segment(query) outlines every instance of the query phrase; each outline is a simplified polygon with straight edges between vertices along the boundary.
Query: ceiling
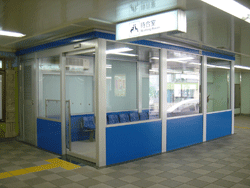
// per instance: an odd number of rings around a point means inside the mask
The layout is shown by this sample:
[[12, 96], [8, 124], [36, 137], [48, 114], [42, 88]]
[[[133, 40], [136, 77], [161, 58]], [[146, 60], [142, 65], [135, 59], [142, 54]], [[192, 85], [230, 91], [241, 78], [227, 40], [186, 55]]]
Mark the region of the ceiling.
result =
[[[0, 51], [14, 51], [72, 36], [91, 30], [97, 29], [115, 33], [115, 24], [127, 20], [168, 10], [179, 8], [187, 11], [188, 19], [187, 21], [190, 26], [190, 33], [179, 35], [171, 35], [165, 34], [165, 38], [167, 36], [178, 38], [183, 38], [192, 41], [201, 42], [201, 20], [204, 3], [199, 0], [113, 0], [29, 0], [0, 0], [0, 27], [5, 30], [20, 32], [26, 34], [26, 36], [22, 38], [17, 38], [2, 36], [0, 36]], [[227, 14], [213, 7], [206, 5], [208, 12], [208, 24], [229, 22], [231, 17]], [[236, 37], [240, 38], [242, 28], [250, 27], [248, 23], [235, 18], [235, 33]], [[250, 8], [250, 0], [237, 0], [241, 3]], [[194, 34], [193, 29], [191, 32], [192, 27], [198, 27], [194, 30], [198, 33]]]

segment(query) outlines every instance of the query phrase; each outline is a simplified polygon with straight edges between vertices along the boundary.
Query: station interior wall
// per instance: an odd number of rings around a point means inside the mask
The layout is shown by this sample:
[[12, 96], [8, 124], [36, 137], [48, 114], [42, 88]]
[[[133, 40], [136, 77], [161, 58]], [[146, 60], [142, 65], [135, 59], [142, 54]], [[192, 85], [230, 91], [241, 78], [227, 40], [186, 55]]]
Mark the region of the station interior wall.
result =
[[[12, 65], [12, 66], [16, 72], [15, 75], [15, 113], [15, 132], [17, 136], [19, 133], [19, 125], [18, 118], [19, 118], [18, 114], [19, 108], [18, 104], [19, 100], [18, 89], [18, 59], [15, 54], [16, 53], [6, 52], [1, 52], [0, 50], [0, 57], [5, 58], [6, 58], [5, 64], [6, 63], [8, 67], [8, 65], [9, 61]], [[4, 122], [0, 122], [0, 129], [4, 132], [6, 132], [6, 123]]]

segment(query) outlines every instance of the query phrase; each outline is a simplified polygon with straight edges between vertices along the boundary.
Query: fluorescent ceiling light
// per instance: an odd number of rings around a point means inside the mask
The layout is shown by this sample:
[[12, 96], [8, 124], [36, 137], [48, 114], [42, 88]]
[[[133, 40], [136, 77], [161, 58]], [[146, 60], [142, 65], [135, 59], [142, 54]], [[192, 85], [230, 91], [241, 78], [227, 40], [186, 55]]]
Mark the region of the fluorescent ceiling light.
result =
[[112, 66], [112, 65], [107, 64], [106, 67], [106, 68], [110, 68], [111, 70]]
[[79, 42], [85, 40], [83, 39], [76, 39], [72, 40], [72, 42]]
[[118, 53], [132, 51], [133, 49], [125, 47], [124, 48], [120, 48], [108, 50], [106, 50], [106, 54], [112, 54], [116, 53], [117, 54]]
[[201, 65], [201, 63], [197, 63], [193, 62], [188, 64], [197, 65]]
[[128, 56], [132, 57], [139, 56], [135, 54], [124, 53], [116, 52], [117, 53], [112, 53], [113, 55], [117, 55]]
[[228, 67], [220, 66], [207, 64], [207, 67], [219, 68], [224, 69], [231, 69]]
[[27, 35], [21, 33], [8, 31], [0, 30], [0, 35], [14, 37], [23, 37]]
[[238, 65], [233, 66], [236, 68], [243, 69], [250, 70], [250, 67]]
[[179, 74], [183, 73], [180, 71], [173, 70], [171, 69], [167, 69], [167, 73], [172, 73]]
[[202, 1], [213, 6], [222, 10], [234, 16], [246, 21], [250, 23], [250, 9], [233, 0], [200, 0]]
[[183, 58], [175, 58], [167, 59], [167, 61], [176, 61], [174, 62], [178, 61], [182, 61], [195, 59], [192, 57], [185, 57]]
[[[195, 58], [191, 57], [186, 57], [184, 58], [175, 58], [167, 59], [167, 61], [171, 61], [176, 62], [185, 63], [187, 62], [182, 62], [186, 60], [191, 60]], [[151, 59], [159, 60], [159, 57], [152, 57]]]

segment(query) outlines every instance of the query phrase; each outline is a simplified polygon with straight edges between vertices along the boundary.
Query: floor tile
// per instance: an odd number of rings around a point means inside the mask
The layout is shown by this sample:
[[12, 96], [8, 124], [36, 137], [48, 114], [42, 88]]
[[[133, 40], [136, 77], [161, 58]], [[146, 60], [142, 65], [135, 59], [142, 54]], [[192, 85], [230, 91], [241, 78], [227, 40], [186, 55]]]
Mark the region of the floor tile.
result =
[[170, 187], [176, 187], [182, 185], [180, 184], [184, 184], [183, 183], [169, 179], [167, 180], [159, 183], [159, 184]]
[[139, 178], [132, 176], [127, 176], [119, 178], [120, 180], [130, 183], [140, 180]]
[[145, 180], [134, 181], [136, 182], [130, 183], [139, 187], [148, 187], [153, 185], [156, 184], [150, 181], [148, 181], [144, 179]]
[[193, 180], [192, 180], [186, 183], [186, 184], [194, 186], [199, 188], [203, 188], [203, 187], [208, 185], [210, 183], [196, 179], [195, 179]]
[[59, 179], [63, 178], [63, 177], [56, 174], [49, 174], [51, 175], [42, 176], [40, 177], [47, 181], [50, 181]]
[[48, 188], [51, 188], [56, 187], [56, 186], [49, 182], [47, 182], [40, 184], [32, 186], [35, 188], [46, 188], [44, 187]]
[[207, 176], [202, 176], [196, 179], [210, 183], [212, 183], [218, 180], [219, 179], [215, 178]]
[[169, 187], [158, 184], [154, 184], [154, 185], [147, 187], [150, 188], [167, 188]]
[[165, 178], [157, 176], [152, 176], [150, 177], [144, 180], [146, 180], [151, 181], [157, 183], [164, 181], [168, 180], [166, 179], [168, 178]]
[[215, 181], [213, 184], [214, 184], [226, 187], [231, 187], [235, 185], [236, 183], [229, 181], [220, 179], [220, 180]]
[[109, 181], [114, 179], [115, 178], [105, 175], [101, 175], [101, 176], [94, 177], [92, 178], [98, 181], [103, 182]]
[[65, 185], [59, 187], [61, 188], [85, 188], [85, 187], [76, 183], [72, 183], [70, 184]]
[[23, 188], [28, 186], [29, 185], [23, 182], [15, 182], [13, 183], [3, 184], [6, 186], [4, 187], [13, 188]]
[[93, 186], [88, 187], [90, 188], [114, 188], [111, 186], [107, 185], [103, 183], [99, 184]]
[[148, 170], [144, 171], [144, 172], [152, 175], [156, 175], [162, 173], [163, 171], [155, 169], [152, 169]]
[[72, 181], [77, 182], [85, 179], [89, 179], [88, 178], [80, 174], [75, 174], [77, 175], [69, 176], [66, 178]]
[[115, 179], [111, 180], [104, 183], [113, 187], [121, 187], [127, 185], [128, 183], [119, 179]]

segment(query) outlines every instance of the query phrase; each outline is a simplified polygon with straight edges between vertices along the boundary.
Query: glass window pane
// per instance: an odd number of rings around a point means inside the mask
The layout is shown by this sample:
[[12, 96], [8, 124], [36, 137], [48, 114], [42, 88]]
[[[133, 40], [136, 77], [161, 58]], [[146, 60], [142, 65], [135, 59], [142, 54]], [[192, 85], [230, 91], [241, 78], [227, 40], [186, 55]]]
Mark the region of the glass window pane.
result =
[[60, 71], [59, 60], [59, 56], [53, 56], [55, 57], [51, 57], [43, 58], [39, 59], [39, 116], [48, 118], [59, 119], [60, 121]]
[[3, 64], [1, 59], [0, 61], [0, 69], [4, 68], [3, 67]]
[[66, 100], [70, 100], [71, 104], [70, 109], [71, 107], [71, 113], [72, 115], [76, 115], [90, 113], [94, 113], [94, 57], [93, 53], [89, 54], [83, 54], [76, 56], [67, 56], [66, 61]]
[[230, 62], [228, 61], [212, 58], [207, 58], [207, 95], [208, 93], [207, 100], [207, 112], [221, 111], [224, 110], [230, 109]]
[[[123, 123], [122, 117], [119, 115], [124, 116], [125, 122], [159, 118], [159, 50], [119, 43], [107, 42], [107, 48], [106, 52], [107, 56], [106, 74], [107, 110], [107, 118], [108, 124], [113, 123]], [[109, 121], [109, 115], [115, 115], [115, 121]]]
[[201, 60], [200, 56], [190, 54], [182, 52], [168, 51], [167, 58], [167, 117], [181, 116], [201, 113]]

